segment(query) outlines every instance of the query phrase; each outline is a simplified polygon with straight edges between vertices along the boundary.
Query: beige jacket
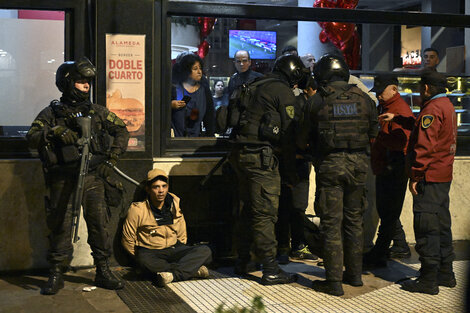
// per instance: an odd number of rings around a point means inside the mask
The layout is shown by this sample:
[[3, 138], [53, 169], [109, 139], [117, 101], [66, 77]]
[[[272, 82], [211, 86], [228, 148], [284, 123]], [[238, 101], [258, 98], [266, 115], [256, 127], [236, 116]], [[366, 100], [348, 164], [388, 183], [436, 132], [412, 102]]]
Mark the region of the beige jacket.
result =
[[135, 202], [131, 204], [125, 222], [123, 226], [122, 243], [126, 250], [133, 255], [135, 254], [135, 247], [138, 246], [150, 249], [163, 249], [175, 245], [177, 241], [185, 244], [187, 240], [186, 225], [184, 217], [179, 206], [180, 199], [173, 194], [169, 193], [173, 198], [173, 202], [171, 210], [173, 217], [173, 224], [160, 226], [158, 225], [152, 212], [148, 200], [140, 202]]

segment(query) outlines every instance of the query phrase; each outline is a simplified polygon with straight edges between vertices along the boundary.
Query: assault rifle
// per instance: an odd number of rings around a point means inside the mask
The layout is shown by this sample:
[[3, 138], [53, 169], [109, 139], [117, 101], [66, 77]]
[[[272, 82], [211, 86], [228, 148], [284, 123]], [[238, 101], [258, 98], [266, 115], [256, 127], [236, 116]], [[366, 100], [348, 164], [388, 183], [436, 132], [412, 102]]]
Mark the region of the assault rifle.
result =
[[90, 150], [91, 128], [91, 117], [87, 116], [88, 117], [77, 117], [76, 121], [81, 130], [82, 137], [78, 139], [77, 143], [81, 148], [81, 157], [79, 173], [76, 189], [74, 195], [72, 210], [72, 238], [74, 244], [79, 240], [78, 233], [80, 214], [81, 210], [81, 206], [83, 198], [85, 177], [88, 172], [89, 163], [91, 156]]

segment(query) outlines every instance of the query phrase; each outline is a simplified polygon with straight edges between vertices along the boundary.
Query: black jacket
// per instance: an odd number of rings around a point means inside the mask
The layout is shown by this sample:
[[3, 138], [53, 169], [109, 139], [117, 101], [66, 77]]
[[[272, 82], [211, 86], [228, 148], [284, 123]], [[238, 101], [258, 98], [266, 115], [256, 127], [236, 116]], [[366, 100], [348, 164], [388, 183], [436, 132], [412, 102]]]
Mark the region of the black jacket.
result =
[[[235, 143], [239, 145], [256, 145], [260, 146], [267, 145], [272, 146], [279, 157], [282, 164], [281, 171], [282, 176], [292, 183], [296, 182], [295, 173], [295, 130], [293, 121], [295, 116], [296, 98], [292, 90], [282, 76], [275, 73], [264, 76], [267, 78], [276, 78], [267, 82], [256, 89], [256, 95], [254, 103], [246, 109], [246, 114], [242, 115], [240, 123], [247, 126], [241, 127], [235, 138]], [[259, 128], [268, 112], [279, 119], [280, 138], [278, 142], [273, 142], [259, 137]]]
[[[102, 161], [105, 161], [111, 153], [118, 156], [125, 152], [128, 144], [129, 134], [123, 121], [115, 114], [102, 105], [92, 104], [88, 102], [81, 105], [72, 105], [54, 100], [49, 106], [45, 108], [38, 114], [26, 136], [30, 147], [39, 151], [46, 146], [50, 146], [54, 150], [61, 148], [61, 144], [54, 139], [52, 135], [52, 128], [58, 125], [65, 126], [80, 134], [80, 130], [74, 119], [75, 116], [86, 116], [88, 115], [92, 117], [92, 152], [95, 156], [99, 154], [103, 155]], [[112, 140], [105, 142], [107, 134]]]
[[257, 72], [250, 69], [245, 72], [241, 73], [236, 73], [231, 76], [227, 89], [227, 91], [229, 98], [230, 98], [235, 89], [245, 83], [258, 77], [264, 76], [263, 75], [263, 74]]

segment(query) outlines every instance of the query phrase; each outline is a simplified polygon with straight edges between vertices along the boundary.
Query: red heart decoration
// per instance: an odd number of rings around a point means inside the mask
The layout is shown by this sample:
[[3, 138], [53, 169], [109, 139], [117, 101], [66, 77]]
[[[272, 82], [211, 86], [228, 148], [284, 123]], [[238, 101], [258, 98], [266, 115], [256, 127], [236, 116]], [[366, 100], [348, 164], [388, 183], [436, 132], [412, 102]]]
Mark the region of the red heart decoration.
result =
[[208, 54], [209, 50], [210, 47], [208, 42], [205, 40], [204, 40], [199, 44], [198, 49], [198, 53], [197, 53], [201, 59], [205, 59], [203, 58]]
[[314, 3], [313, 7], [322, 8], [334, 8], [338, 7], [338, 0], [316, 0]]
[[198, 22], [200, 26], [200, 38], [202, 39], [207, 37], [211, 32], [212, 31], [216, 21], [216, 18], [204, 17], [199, 17], [198, 20]]
[[340, 42], [345, 42], [349, 40], [352, 36], [354, 32], [355, 28], [355, 24], [350, 23], [330, 22], [326, 22], [325, 25], [324, 29], [327, 35], [329, 40], [334, 44], [338, 46], [342, 43]]
[[338, 7], [341, 8], [348, 9], [352, 9], [356, 8], [357, 4], [358, 4], [359, 0], [339, 0], [338, 3]]

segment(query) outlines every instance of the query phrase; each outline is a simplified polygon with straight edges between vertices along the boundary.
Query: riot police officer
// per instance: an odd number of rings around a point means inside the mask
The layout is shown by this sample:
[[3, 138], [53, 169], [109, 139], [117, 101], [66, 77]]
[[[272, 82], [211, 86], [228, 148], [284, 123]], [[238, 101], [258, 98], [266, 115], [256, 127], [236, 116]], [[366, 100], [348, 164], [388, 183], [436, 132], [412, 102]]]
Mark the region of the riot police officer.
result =
[[96, 267], [95, 285], [109, 289], [119, 289], [123, 287], [123, 283], [113, 275], [109, 268], [108, 260], [112, 252], [108, 224], [110, 218], [105, 196], [105, 187], [108, 187], [110, 174], [120, 155], [126, 150], [129, 136], [125, 125], [121, 119], [104, 107], [90, 102], [90, 83], [96, 72], [94, 65], [86, 58], [82, 58], [78, 61], [68, 61], [60, 65], [56, 73], [56, 85], [62, 93], [60, 101], [54, 100], [37, 115], [27, 135], [30, 146], [38, 150], [43, 166], [47, 191], [46, 202], [46, 212], [47, 224], [50, 231], [49, 239], [50, 245], [47, 258], [51, 265], [49, 278], [41, 293], [49, 295], [56, 294], [64, 285], [63, 274], [68, 268], [72, 258], [73, 250], [71, 239], [72, 217], [71, 210], [68, 204], [76, 187], [80, 163], [80, 152], [77, 143], [81, 130], [77, 123], [77, 117], [91, 117], [91, 138], [90, 149], [92, 156], [89, 165], [89, 171], [84, 180], [84, 192], [82, 204], [88, 231], [88, 240]]
[[[254, 98], [241, 115], [238, 127], [236, 129], [235, 141], [231, 156], [231, 160], [238, 175], [241, 187], [240, 194], [245, 203], [245, 216], [250, 216], [244, 221], [245, 231], [251, 227], [255, 254], [263, 265], [263, 275], [260, 283], [267, 285], [290, 283], [294, 281], [296, 277], [282, 271], [276, 260], [276, 250], [277, 244], [274, 230], [279, 202], [280, 188], [279, 157], [283, 160], [286, 165], [283, 170], [287, 182], [292, 185], [296, 182], [294, 129], [292, 121], [294, 117], [296, 99], [291, 89], [306, 75], [303, 64], [298, 56], [288, 55], [283, 55], [276, 60], [272, 73], [262, 78], [265, 82], [257, 87], [253, 92]], [[247, 240], [241, 240], [241, 244], [247, 249], [239, 249], [239, 258], [242, 265], [238, 268], [243, 272], [243, 265], [248, 264], [251, 242]]]
[[[325, 55], [315, 64], [314, 74], [319, 86], [318, 92], [309, 100], [307, 114], [304, 127], [309, 131], [301, 130], [297, 142], [302, 149], [308, 146], [314, 157], [314, 164], [316, 175], [316, 195], [315, 212], [321, 217], [320, 230], [324, 239], [323, 252], [326, 281], [313, 281], [313, 288], [318, 291], [338, 296], [343, 295], [342, 281], [354, 286], [363, 286], [361, 277], [363, 240], [362, 216], [365, 205], [365, 181], [369, 162], [366, 153], [372, 139], [377, 136], [378, 124], [375, 103], [355, 85], [348, 84], [349, 68], [342, 57], [333, 55]], [[343, 256], [346, 270], [343, 278]]]

